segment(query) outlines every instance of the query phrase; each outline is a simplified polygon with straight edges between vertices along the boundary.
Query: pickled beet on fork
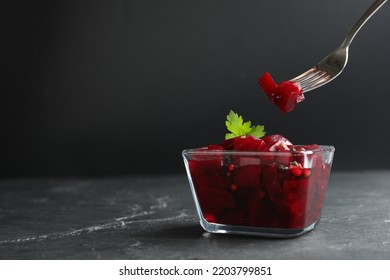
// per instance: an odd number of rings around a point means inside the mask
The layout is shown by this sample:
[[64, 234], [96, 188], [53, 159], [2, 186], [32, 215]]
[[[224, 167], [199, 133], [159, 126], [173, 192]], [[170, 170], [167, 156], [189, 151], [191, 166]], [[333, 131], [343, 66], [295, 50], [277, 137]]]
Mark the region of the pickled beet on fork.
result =
[[347, 64], [349, 47], [351, 43], [355, 36], [361, 28], [375, 12], [385, 4], [388, 0], [377, 0], [368, 9], [358, 21], [347, 35], [346, 37], [340, 46], [327, 56], [315, 66], [310, 69], [302, 74], [290, 80], [290, 81], [295, 82], [299, 82], [304, 93], [312, 90], [317, 88], [331, 81], [339, 75], [341, 74]]

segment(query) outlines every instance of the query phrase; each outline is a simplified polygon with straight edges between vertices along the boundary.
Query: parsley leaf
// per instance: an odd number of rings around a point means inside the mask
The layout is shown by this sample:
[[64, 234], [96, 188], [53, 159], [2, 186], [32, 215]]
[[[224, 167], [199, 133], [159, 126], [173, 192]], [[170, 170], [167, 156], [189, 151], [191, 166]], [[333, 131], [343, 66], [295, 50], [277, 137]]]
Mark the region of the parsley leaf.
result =
[[263, 138], [261, 137], [265, 136], [266, 132], [264, 130], [264, 126], [262, 125], [257, 125], [256, 127], [254, 126], [252, 127], [250, 132], [247, 134], [258, 138]]
[[250, 135], [254, 137], [260, 138], [264, 136], [265, 135], [264, 128], [262, 125], [252, 126], [251, 121], [244, 122], [242, 116], [238, 115], [238, 114], [231, 110], [227, 116], [227, 119], [225, 123], [227, 128], [230, 133], [225, 134], [225, 140], [240, 136], [245, 136]]

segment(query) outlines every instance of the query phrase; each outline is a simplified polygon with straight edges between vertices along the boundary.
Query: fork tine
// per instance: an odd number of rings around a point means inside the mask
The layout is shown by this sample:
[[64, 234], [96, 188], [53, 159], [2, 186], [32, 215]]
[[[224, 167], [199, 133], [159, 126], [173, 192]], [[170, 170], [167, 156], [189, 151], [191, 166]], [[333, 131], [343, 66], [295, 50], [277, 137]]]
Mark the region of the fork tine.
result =
[[309, 83], [313, 80], [318, 78], [322, 73], [322, 72], [318, 70], [314, 72], [308, 76], [303, 78], [298, 81], [301, 85], [306, 84], [304, 83]]
[[321, 76], [305, 84], [301, 85], [303, 91], [306, 92], [314, 89], [326, 83], [330, 80], [331, 80], [331, 75], [328, 73], [323, 73]]
[[325, 77], [329, 75], [330, 77], [330, 74], [324, 71], [320, 70], [315, 74], [317, 75], [313, 76], [309, 79], [307, 79], [301, 82], [301, 86], [303, 86], [307, 87], [314, 83], [315, 83], [319, 80], [320, 80]]
[[313, 75], [316, 70], [316, 68], [314, 67], [312, 68], [298, 76], [292, 79], [291, 80], [291, 81], [296, 82], [300, 82], [304, 80]]

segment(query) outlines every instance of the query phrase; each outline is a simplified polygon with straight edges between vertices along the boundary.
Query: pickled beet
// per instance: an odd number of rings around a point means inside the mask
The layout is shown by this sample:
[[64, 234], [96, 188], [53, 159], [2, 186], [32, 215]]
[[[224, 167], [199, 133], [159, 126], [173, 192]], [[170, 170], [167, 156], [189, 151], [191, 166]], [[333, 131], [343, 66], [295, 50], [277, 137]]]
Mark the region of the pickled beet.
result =
[[266, 149], [266, 144], [263, 139], [256, 138], [251, 136], [242, 136], [240, 137], [236, 137], [231, 139], [225, 140], [221, 143], [221, 146], [226, 150], [248, 151], [261, 151], [265, 149]]
[[262, 166], [260, 165], [248, 165], [244, 166], [240, 166], [238, 169], [237, 167], [233, 175], [232, 181], [234, 181], [232, 183], [237, 186], [237, 188], [247, 187], [252, 188], [256, 188], [261, 184], [262, 176]]
[[[247, 155], [230, 155], [218, 153], [220, 148], [213, 147], [198, 150], [202, 152], [209, 149], [214, 149], [216, 154], [207, 154], [206, 159], [194, 155], [189, 161], [189, 168], [197, 198], [203, 215], [208, 222], [224, 224], [274, 228], [302, 229], [319, 220], [323, 203], [331, 165], [324, 163], [318, 145], [298, 146], [293, 146], [290, 141], [280, 135], [272, 135], [261, 138], [261, 142], [249, 136], [244, 138], [239, 137], [224, 141], [221, 145], [224, 149], [236, 150], [248, 147], [254, 151], [269, 150], [277, 144], [288, 148], [279, 157], [276, 150], [273, 156], [273, 160], [265, 159], [261, 152], [256, 156], [251, 154]], [[301, 151], [309, 151], [303, 156]], [[291, 152], [291, 157], [285, 154]]]
[[303, 94], [303, 90], [301, 89], [300, 84], [295, 82], [289, 81], [284, 81], [276, 84], [268, 72], [263, 75], [263, 76], [259, 78], [259, 83], [261, 87], [266, 94], [270, 101], [277, 105], [280, 110], [285, 113], [292, 111], [297, 103], [301, 102], [305, 99]]
[[272, 98], [272, 93], [276, 91], [277, 89], [277, 85], [271, 76], [267, 71], [259, 80], [259, 84], [270, 99]]
[[262, 139], [265, 143], [267, 147], [265, 150], [268, 151], [290, 151], [290, 149], [293, 145], [290, 141], [283, 136], [281, 135], [275, 134], [277, 135], [271, 135], [263, 137]]

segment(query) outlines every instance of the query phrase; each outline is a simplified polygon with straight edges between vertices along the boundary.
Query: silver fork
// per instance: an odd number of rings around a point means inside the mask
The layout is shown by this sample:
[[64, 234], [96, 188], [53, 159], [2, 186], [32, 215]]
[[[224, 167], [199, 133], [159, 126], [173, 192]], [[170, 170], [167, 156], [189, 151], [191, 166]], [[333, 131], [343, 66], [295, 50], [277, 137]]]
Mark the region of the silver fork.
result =
[[302, 74], [290, 80], [294, 82], [299, 82], [303, 90], [303, 92], [307, 92], [317, 88], [331, 81], [341, 74], [345, 67], [347, 63], [348, 59], [348, 53], [349, 47], [351, 43], [355, 36], [361, 28], [370, 18], [373, 14], [387, 2], [387, 0], [377, 0], [367, 10], [358, 21], [347, 35], [341, 45], [331, 53], [327, 56], [315, 66]]

